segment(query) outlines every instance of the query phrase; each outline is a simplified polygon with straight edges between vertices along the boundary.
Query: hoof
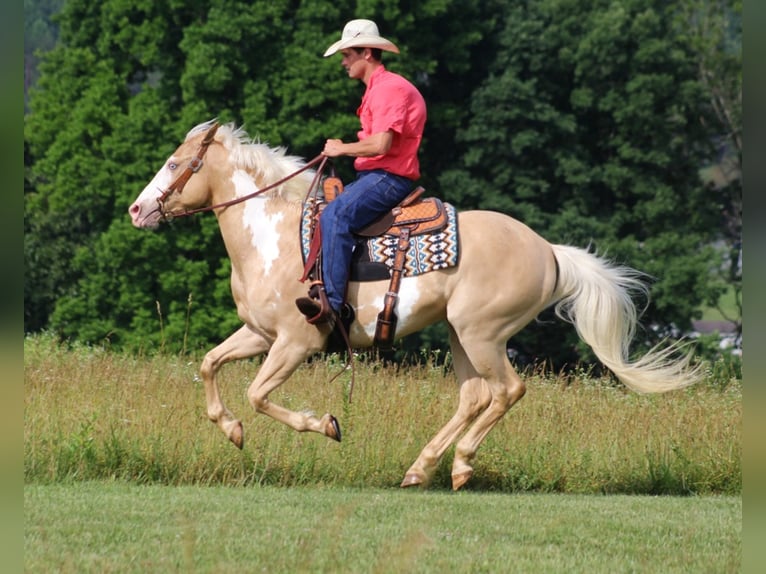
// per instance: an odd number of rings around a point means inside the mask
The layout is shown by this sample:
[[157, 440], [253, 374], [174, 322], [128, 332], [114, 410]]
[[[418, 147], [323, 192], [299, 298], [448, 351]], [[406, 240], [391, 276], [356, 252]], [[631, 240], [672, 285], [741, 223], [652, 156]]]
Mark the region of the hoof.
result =
[[338, 442], [341, 442], [341, 432], [339, 424], [337, 420], [334, 416], [330, 415], [330, 419], [326, 426], [325, 432], [326, 436], [335, 440]]
[[235, 421], [232, 425], [228, 433], [228, 438], [237, 448], [242, 449], [244, 441], [243, 428], [241, 421]]
[[399, 487], [406, 488], [416, 486], [420, 486], [424, 483], [423, 479], [419, 475], [412, 473], [408, 473], [404, 478]]
[[462, 472], [452, 475], [452, 485], [453, 491], [457, 491], [468, 482], [468, 481], [472, 476], [474, 470], [467, 470]]

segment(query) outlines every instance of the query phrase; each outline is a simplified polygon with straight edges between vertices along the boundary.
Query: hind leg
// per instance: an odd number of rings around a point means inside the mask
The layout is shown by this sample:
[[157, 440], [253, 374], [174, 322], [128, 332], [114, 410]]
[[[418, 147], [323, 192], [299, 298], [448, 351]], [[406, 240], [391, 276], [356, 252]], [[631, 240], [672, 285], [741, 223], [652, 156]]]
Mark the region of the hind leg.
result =
[[473, 424], [457, 444], [451, 473], [453, 490], [458, 490], [470, 479], [473, 473], [472, 462], [481, 443], [496, 424], [517, 401], [522, 398], [526, 390], [524, 383], [511, 365], [506, 353], [505, 345], [494, 342], [472, 342], [468, 344], [464, 343], [466, 351], [471, 363], [485, 381], [491, 395], [491, 400], [487, 408], [478, 416]]
[[468, 426], [490, 403], [492, 396], [486, 384], [473, 368], [452, 328], [450, 326], [450, 340], [453, 356], [453, 364], [460, 386], [459, 404], [456, 412], [450, 420], [434, 437], [426, 446], [406, 473], [401, 485], [403, 487], [423, 485], [427, 484], [432, 476], [442, 456], [449, 447]]

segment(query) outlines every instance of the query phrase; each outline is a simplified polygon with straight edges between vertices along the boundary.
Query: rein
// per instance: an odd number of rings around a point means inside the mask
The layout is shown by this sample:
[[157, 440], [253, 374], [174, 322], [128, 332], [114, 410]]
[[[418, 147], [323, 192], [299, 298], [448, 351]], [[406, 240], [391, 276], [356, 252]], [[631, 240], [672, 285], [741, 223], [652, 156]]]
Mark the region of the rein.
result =
[[184, 187], [192, 175], [202, 167], [204, 156], [213, 140], [219, 125], [216, 121], [208, 131], [202, 141], [196, 155], [190, 162], [185, 171], [158, 197], [159, 211], [165, 221], [175, 218], [182, 217], [226, 207], [243, 202], [274, 189], [317, 164], [321, 163], [307, 193], [307, 198], [315, 188], [327, 161], [328, 157], [320, 154], [297, 170], [264, 188], [247, 195], [239, 197], [217, 204], [175, 213], [165, 211], [164, 206], [166, 200], [174, 192], [182, 193]]

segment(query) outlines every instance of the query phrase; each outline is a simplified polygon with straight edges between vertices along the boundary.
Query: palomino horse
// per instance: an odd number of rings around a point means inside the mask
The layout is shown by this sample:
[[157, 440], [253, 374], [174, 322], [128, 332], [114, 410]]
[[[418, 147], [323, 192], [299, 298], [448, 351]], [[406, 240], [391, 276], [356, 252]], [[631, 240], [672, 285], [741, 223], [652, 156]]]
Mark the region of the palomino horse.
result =
[[[676, 347], [655, 348], [633, 363], [626, 358], [638, 316], [629, 293], [646, 289], [637, 271], [612, 264], [582, 248], [551, 244], [516, 219], [496, 212], [468, 211], [459, 213], [460, 260], [458, 266], [402, 279], [398, 303], [397, 339], [438, 321], [447, 320], [456, 375], [459, 383], [459, 405], [454, 415], [426, 446], [406, 473], [401, 486], [426, 485], [448, 447], [457, 440], [451, 475], [454, 490], [461, 488], [473, 474], [472, 462], [483, 439], [512, 406], [525, 394], [525, 383], [513, 369], [506, 352], [506, 342], [545, 309], [554, 304], [558, 315], [572, 324], [598, 357], [626, 386], [640, 393], [664, 392], [693, 384], [700, 372], [689, 367], [689, 355], [675, 360]], [[303, 201], [316, 176], [303, 160], [249, 139], [243, 129], [210, 121], [194, 127], [128, 210], [135, 227], [156, 228], [163, 219], [210, 207], [215, 213], [232, 266], [231, 287], [242, 327], [205, 355], [200, 369], [205, 388], [208, 416], [239, 449], [243, 446], [243, 425], [221, 401], [216, 375], [224, 363], [268, 353], [246, 395], [253, 408], [299, 431], [312, 431], [340, 441], [340, 426], [333, 415], [318, 416], [289, 410], [270, 401], [269, 396], [310, 356], [326, 348], [329, 326], [310, 326], [296, 307], [295, 299], [306, 294], [307, 286], [296, 280], [304, 273], [299, 230]], [[349, 284], [348, 299], [356, 314], [348, 334], [352, 348], [372, 346], [378, 313], [382, 308], [388, 280]], [[500, 264], [496, 258], [503, 253], [513, 253]]]

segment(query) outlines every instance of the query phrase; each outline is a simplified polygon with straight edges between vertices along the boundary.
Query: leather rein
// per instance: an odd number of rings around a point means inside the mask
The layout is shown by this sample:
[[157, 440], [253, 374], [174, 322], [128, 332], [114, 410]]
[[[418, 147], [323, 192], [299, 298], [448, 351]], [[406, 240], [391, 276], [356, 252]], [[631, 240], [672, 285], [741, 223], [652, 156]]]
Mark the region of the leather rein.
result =
[[216, 121], [208, 130], [200, 144], [195, 157], [189, 163], [184, 171], [161, 194], [157, 200], [160, 214], [163, 220], [168, 221], [174, 218], [188, 216], [199, 213], [227, 207], [245, 201], [274, 189], [317, 164], [321, 163], [307, 193], [307, 198], [315, 188], [327, 161], [328, 157], [320, 154], [299, 169], [271, 184], [250, 194], [213, 205], [174, 213], [165, 210], [165, 203], [170, 195], [177, 191], [180, 195], [191, 176], [199, 171], [203, 165], [203, 159], [209, 147], [213, 143], [215, 135], [220, 125]]

